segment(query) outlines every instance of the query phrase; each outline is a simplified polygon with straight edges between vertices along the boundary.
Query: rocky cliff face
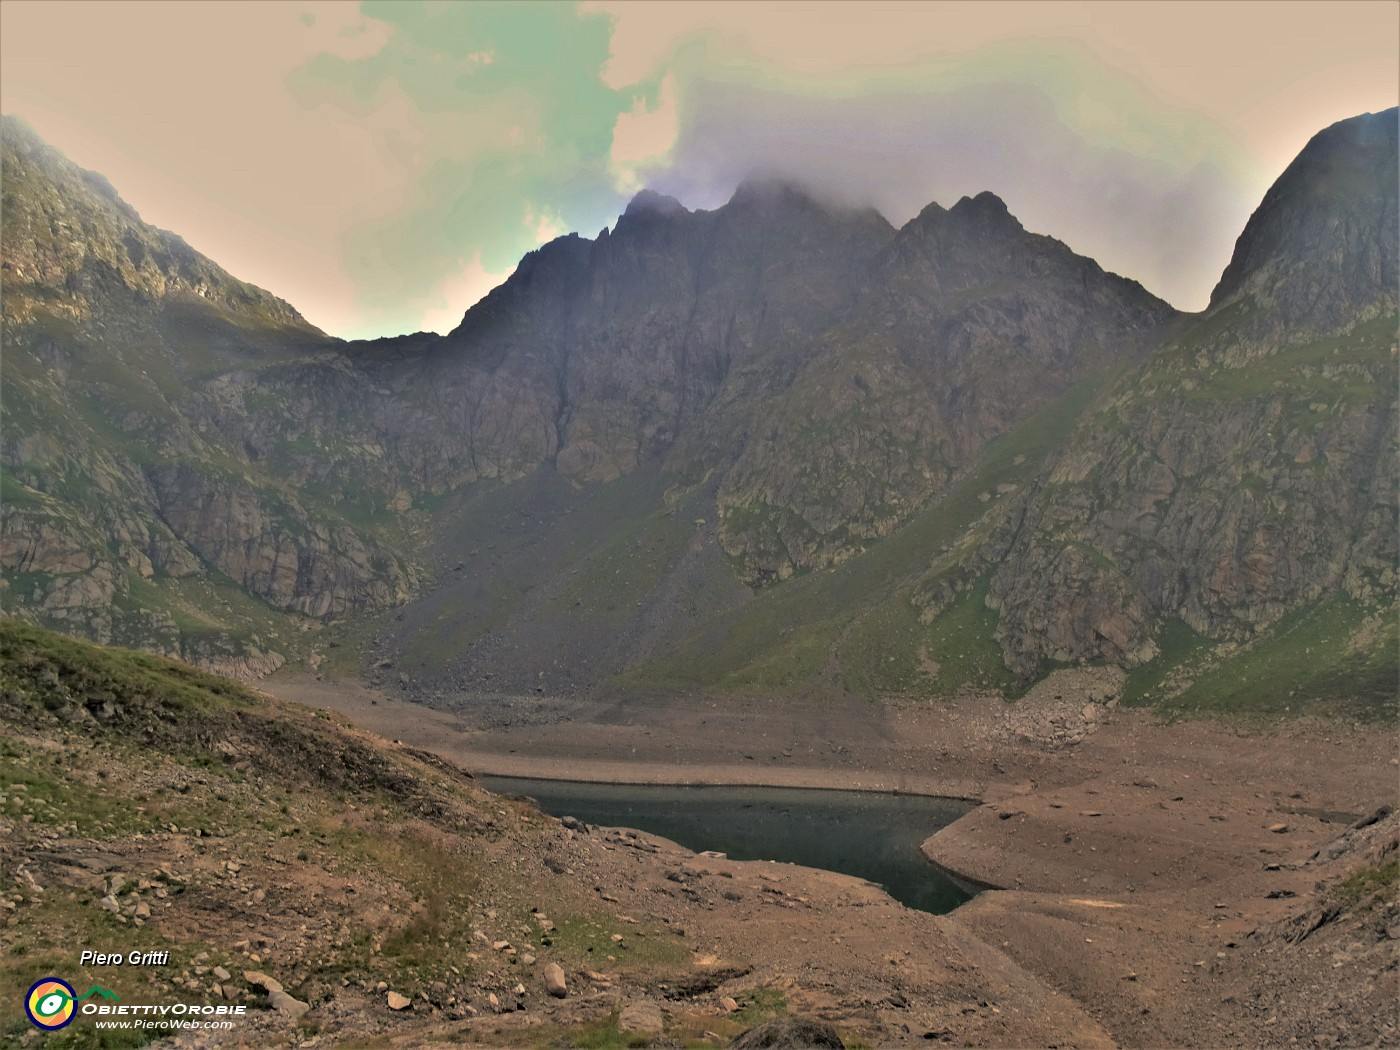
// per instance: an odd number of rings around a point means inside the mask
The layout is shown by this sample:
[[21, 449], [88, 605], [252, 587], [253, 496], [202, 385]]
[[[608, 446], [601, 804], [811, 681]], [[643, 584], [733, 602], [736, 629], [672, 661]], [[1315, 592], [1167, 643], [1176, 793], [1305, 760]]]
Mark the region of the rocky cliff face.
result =
[[[281, 661], [252, 625], [268, 627], [273, 608], [313, 616], [339, 615], [405, 599], [412, 573], [373, 530], [353, 528], [331, 509], [288, 488], [288, 479], [262, 469], [255, 451], [218, 423], [219, 378], [235, 368], [251, 375], [282, 359], [306, 359], [335, 345], [283, 301], [233, 278], [175, 236], [145, 225], [100, 176], [76, 168], [11, 117], [0, 130], [3, 149], [4, 432], [0, 450], [3, 520], [0, 549], [5, 609], [90, 638], [151, 648], [227, 669], [267, 670]], [[209, 600], [226, 579], [246, 590], [243, 611], [224, 615], [230, 599]]]
[[1395, 113], [1341, 123], [1318, 136], [1259, 207], [1206, 313], [1193, 319], [1018, 222], [990, 192], [926, 211], [897, 231], [876, 213], [832, 206], [787, 183], [750, 182], [712, 213], [646, 192], [594, 240], [568, 235], [536, 250], [453, 331], [347, 344], [324, 337], [279, 299], [239, 282], [172, 236], [145, 226], [100, 177], [76, 169], [10, 119], [3, 124], [5, 359], [1, 556], [5, 610], [70, 631], [255, 673], [297, 649], [302, 627], [409, 604], [378, 627], [380, 654], [439, 684], [562, 688], [637, 669], [665, 681], [764, 685], [838, 680], [850, 688], [943, 688], [1031, 677], [1056, 660], [1151, 661], [1165, 625], [1180, 622], [1208, 640], [1244, 641], [1307, 604], [1343, 594], [1369, 608], [1395, 595], [1394, 451]]
[[748, 578], [759, 582], [843, 560], [896, 528], [976, 462], [987, 442], [1010, 430], [1078, 383], [1140, 357], [1173, 311], [1133, 282], [1115, 277], [1053, 239], [1027, 233], [998, 197], [985, 193], [959, 202], [949, 211], [932, 204], [893, 237], [862, 276], [862, 289], [848, 313], [818, 342], [788, 388], [757, 413], [741, 455], [720, 489], [724, 549], [742, 560]]
[[10, 325], [34, 321], [40, 313], [80, 320], [115, 309], [143, 306], [169, 306], [193, 298], [245, 322], [256, 321], [292, 336], [324, 338], [287, 303], [262, 290], [240, 282], [194, 250], [178, 236], [146, 225], [102, 175], [78, 168], [12, 116], [3, 119], [4, 230], [5, 240], [3, 267], [6, 315]]
[[1085, 419], [1022, 508], [1017, 529], [992, 577], [988, 602], [1001, 612], [997, 634], [1008, 664], [1028, 673], [1050, 661], [1098, 659], [1132, 666], [1154, 656], [1163, 622], [1178, 620], [1209, 640], [1245, 640], [1309, 604], [1343, 593], [1366, 605], [1393, 600], [1396, 590], [1396, 335], [1397, 329], [1396, 110], [1342, 122], [1319, 134], [1276, 183], [1246, 228], [1207, 311], [1180, 330], [1146, 365], [1123, 379]]

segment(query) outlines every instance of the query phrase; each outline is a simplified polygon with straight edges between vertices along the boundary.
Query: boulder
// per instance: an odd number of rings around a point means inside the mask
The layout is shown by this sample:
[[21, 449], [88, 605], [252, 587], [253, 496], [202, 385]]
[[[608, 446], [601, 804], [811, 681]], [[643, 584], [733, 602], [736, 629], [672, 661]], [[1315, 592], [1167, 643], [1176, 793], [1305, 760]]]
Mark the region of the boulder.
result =
[[820, 1050], [844, 1050], [845, 1045], [838, 1032], [830, 1025], [820, 1021], [802, 1018], [776, 1018], [762, 1023], [740, 1034], [730, 1045], [730, 1050]]
[[274, 992], [283, 992], [283, 987], [279, 982], [260, 971], [243, 971], [243, 979], [250, 985], [261, 988], [270, 994]]
[[299, 1020], [310, 1008], [309, 1004], [299, 1000], [279, 989], [269, 991], [269, 1003], [276, 1012], [292, 1020]]
[[642, 1000], [633, 1003], [624, 1008], [619, 1016], [618, 1024], [621, 1030], [646, 1034], [660, 1034], [664, 1028], [664, 1019], [660, 1006], [655, 1002], [648, 1000]]

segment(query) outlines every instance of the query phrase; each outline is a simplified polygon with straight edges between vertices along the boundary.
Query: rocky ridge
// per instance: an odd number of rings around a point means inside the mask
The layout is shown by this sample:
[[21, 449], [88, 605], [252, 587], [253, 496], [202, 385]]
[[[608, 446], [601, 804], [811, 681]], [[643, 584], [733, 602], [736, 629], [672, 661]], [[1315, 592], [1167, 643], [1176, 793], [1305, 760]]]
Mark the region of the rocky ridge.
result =
[[[1203, 646], [1247, 645], [1308, 606], [1345, 600], [1360, 624], [1394, 598], [1393, 433], [1385, 391], [1394, 386], [1394, 112], [1345, 121], [1320, 135], [1280, 179], [1247, 229], [1207, 313], [1192, 319], [1018, 222], [992, 193], [928, 209], [897, 231], [875, 213], [832, 206], [785, 182], [750, 182], [712, 213], [645, 192], [598, 238], [562, 237], [534, 252], [451, 333], [343, 344], [317, 333], [278, 300], [240, 283], [145, 225], [96, 177], [74, 168], [11, 119], [5, 120], [6, 398], [3, 556], [6, 611], [78, 633], [255, 670], [291, 654], [319, 660], [325, 623], [371, 624], [374, 651], [439, 692], [490, 682], [516, 689], [593, 687], [623, 672], [666, 683], [940, 690], [996, 680], [1023, 684], [1063, 661], [1153, 666], [1177, 624]], [[735, 613], [775, 620], [786, 641], [758, 656], [728, 628]], [[966, 619], [978, 620], [976, 644], [947, 645]], [[885, 649], [894, 668], [876, 668], [863, 652]]]
[[988, 602], [1001, 612], [997, 634], [1008, 664], [1027, 671], [1041, 661], [1104, 660], [1129, 667], [1154, 657], [1163, 622], [1176, 620], [1206, 639], [1247, 640], [1296, 610], [1340, 595], [1367, 608], [1394, 601], [1396, 590], [1395, 392], [1397, 371], [1396, 113], [1391, 111], [1340, 123], [1317, 135], [1275, 185], [1246, 228], [1207, 312], [1180, 331], [1140, 369], [1122, 378], [1054, 456], [1027, 502], [993, 573]]

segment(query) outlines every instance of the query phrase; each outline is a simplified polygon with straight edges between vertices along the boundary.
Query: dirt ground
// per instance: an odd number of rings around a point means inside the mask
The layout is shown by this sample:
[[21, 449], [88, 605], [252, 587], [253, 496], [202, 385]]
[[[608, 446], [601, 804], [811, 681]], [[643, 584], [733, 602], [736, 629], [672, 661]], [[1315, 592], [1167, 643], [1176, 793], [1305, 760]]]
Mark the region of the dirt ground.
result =
[[[837, 981], [836, 944], [877, 938], [850, 958], [882, 958], [906, 977], [904, 1003], [883, 1007], [881, 1029], [890, 1040], [952, 1038], [944, 990], [920, 971], [923, 951], [952, 944], [1020, 992], [996, 1012], [1018, 1011], [976, 1040], [993, 1045], [1043, 1045], [1057, 1038], [1073, 1045], [1397, 1045], [1400, 927], [1384, 916], [1327, 929], [1299, 948], [1277, 934], [1312, 904], [1330, 870], [1312, 856], [1358, 820], [1400, 796], [1400, 763], [1395, 735], [1369, 727], [1301, 720], [1266, 728], [1203, 721], [1164, 724], [1153, 713], [1120, 708], [1112, 675], [1072, 671], [1053, 676], [1016, 705], [974, 694], [943, 702], [833, 705], [674, 696], [618, 702], [573, 701], [565, 711], [535, 698], [484, 698], [458, 712], [437, 711], [351, 685], [285, 675], [263, 686], [283, 698], [339, 711], [366, 730], [446, 757], [480, 773], [620, 782], [753, 784], [904, 791], [978, 799], [983, 804], [924, 843], [928, 857], [958, 875], [994, 888], [952, 914], [927, 921], [871, 888], [869, 903], [796, 922], [803, 908], [785, 912], [764, 972], [802, 987], [794, 1000], [816, 1009], [812, 989], [829, 983], [835, 1006], [867, 987], [854, 961]], [[753, 941], [751, 922], [774, 911], [725, 908], [702, 917], [717, 950]], [[723, 863], [742, 897], [763, 866]], [[834, 878], [784, 866], [790, 884]]]

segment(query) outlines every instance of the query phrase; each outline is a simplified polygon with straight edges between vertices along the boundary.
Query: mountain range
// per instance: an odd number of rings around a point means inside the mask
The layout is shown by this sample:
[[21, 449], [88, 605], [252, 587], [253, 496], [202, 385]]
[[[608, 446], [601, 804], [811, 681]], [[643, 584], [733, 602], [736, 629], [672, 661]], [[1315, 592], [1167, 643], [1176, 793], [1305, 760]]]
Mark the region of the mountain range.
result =
[[662, 690], [937, 695], [971, 687], [1016, 694], [1058, 665], [1108, 663], [1128, 668], [1128, 701], [1266, 710], [1325, 703], [1368, 714], [1393, 704], [1396, 670], [1397, 110], [1348, 119], [1319, 132], [1274, 184], [1245, 228], [1205, 312], [1187, 315], [1052, 238], [1027, 231], [993, 193], [928, 207], [902, 227], [782, 181], [750, 181], [713, 212], [645, 191], [598, 237], [563, 236], [533, 252], [451, 332], [347, 343], [320, 333], [283, 300], [239, 281], [173, 235], [146, 225], [101, 176], [79, 169], [13, 117], [3, 118], [3, 438], [0, 442], [0, 559], [5, 613], [93, 640], [146, 648], [249, 678], [296, 659], [322, 670], [361, 673], [433, 704], [484, 693]]

